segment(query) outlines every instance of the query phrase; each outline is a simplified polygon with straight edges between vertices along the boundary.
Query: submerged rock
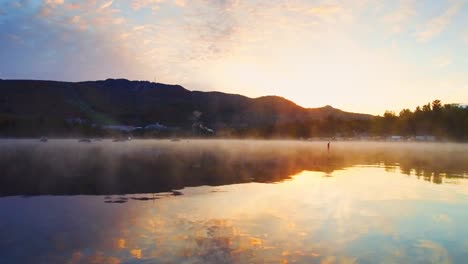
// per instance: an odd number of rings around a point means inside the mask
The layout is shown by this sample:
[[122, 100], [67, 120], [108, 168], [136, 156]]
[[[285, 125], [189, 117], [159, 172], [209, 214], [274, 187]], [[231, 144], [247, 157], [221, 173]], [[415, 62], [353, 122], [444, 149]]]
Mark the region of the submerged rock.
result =
[[144, 201], [153, 200], [160, 199], [157, 197], [133, 197], [130, 199], [135, 200]]
[[183, 195], [183, 193], [179, 191], [174, 191], [173, 189], [172, 194], [172, 195], [177, 196]]
[[106, 200], [103, 202], [108, 203], [125, 203], [128, 201], [126, 200], [122, 200], [124, 199], [120, 200]]

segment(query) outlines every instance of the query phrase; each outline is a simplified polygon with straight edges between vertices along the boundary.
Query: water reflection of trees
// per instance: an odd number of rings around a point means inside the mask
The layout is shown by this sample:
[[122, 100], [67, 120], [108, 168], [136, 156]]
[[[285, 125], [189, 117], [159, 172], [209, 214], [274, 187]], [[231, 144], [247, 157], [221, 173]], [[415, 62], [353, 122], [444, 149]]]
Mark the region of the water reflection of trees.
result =
[[175, 143], [171, 142], [139, 141], [120, 143], [101, 142], [87, 145], [66, 141], [51, 144], [25, 143], [2, 142], [0, 157], [0, 195], [71, 194], [149, 193], [182, 188], [186, 186], [215, 185], [250, 182], [261, 182], [266, 183], [282, 181], [304, 170], [322, 171], [329, 175], [334, 171], [357, 165], [398, 166], [402, 173], [415, 176], [436, 183], [443, 183], [444, 178], [463, 177], [468, 172], [467, 149], [466, 145], [446, 144], [351, 143], [333, 143], [331, 153], [326, 152], [326, 143], [266, 141], [184, 141]]
[[390, 155], [384, 157], [386, 166], [393, 166], [398, 169], [401, 173], [417, 177], [417, 178], [437, 184], [448, 183], [456, 183], [455, 179], [461, 179], [467, 177], [468, 167], [468, 160], [466, 152], [453, 152], [444, 150], [440, 151], [428, 150], [424, 151], [412, 151], [396, 156]]

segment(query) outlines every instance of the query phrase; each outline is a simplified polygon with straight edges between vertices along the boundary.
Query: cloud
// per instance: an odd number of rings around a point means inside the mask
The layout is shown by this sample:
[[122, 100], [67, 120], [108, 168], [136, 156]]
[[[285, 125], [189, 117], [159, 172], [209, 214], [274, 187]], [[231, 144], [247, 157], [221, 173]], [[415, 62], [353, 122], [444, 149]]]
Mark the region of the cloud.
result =
[[450, 217], [446, 214], [438, 214], [440, 215], [435, 215], [431, 218], [436, 222], [441, 223], [448, 223], [446, 224], [452, 223], [452, 221]]
[[452, 64], [452, 58], [448, 56], [442, 56], [433, 60], [433, 65], [437, 68], [444, 68]]
[[19, 1], [14, 1], [10, 3], [10, 7], [11, 6], [15, 8], [19, 8], [18, 9], [23, 7], [23, 3]]
[[69, 3], [65, 4], [65, 9], [70, 10], [75, 10], [80, 9], [81, 5], [78, 3]]
[[52, 8], [48, 7], [49, 6], [45, 6], [41, 8], [38, 14], [38, 16], [43, 17], [43, 18], [48, 17], [52, 15]]
[[468, 44], [468, 33], [465, 33], [461, 35], [462, 41], [466, 44]]
[[138, 26], [134, 26], [133, 29], [135, 31], [137, 31], [145, 29], [145, 26], [144, 25], [140, 25]]
[[49, 5], [60, 5], [64, 4], [64, 0], [46, 0], [45, 3]]
[[428, 240], [419, 240], [417, 244], [415, 246], [420, 249], [422, 249], [422, 251], [417, 253], [419, 253], [430, 263], [451, 263], [452, 261], [448, 253], [447, 249], [440, 245], [432, 241]]
[[[424, 14], [434, 11], [434, 6], [428, 7], [419, 4], [418, 0], [392, 2], [373, 0], [345, 1], [273, 0], [242, 1], [238, 0], [144, 0], [119, 1], [103, 0], [64, 0], [42, 1], [20, 0], [21, 8], [16, 8], [13, 0], [0, 6], [4, 13], [0, 18], [0, 56], [5, 62], [0, 67], [1, 77], [42, 78], [64, 80], [85, 80], [115, 77], [153, 80], [155, 74], [160, 82], [179, 83], [196, 90], [219, 89], [253, 96], [268, 93], [287, 95], [302, 104], [312, 106], [307, 91], [293, 88], [285, 92], [281, 87], [374, 87], [383, 85], [387, 87], [413, 87], [413, 82], [429, 88], [431, 82], [438, 83], [439, 79], [427, 78], [425, 73], [445, 69], [442, 74], [465, 67], [448, 67], [459, 62], [454, 55], [465, 56], [466, 50], [445, 50], [463, 44], [463, 32], [458, 33], [455, 44], [426, 48], [435, 56], [422, 58], [407, 40], [407, 32], [412, 32], [410, 38], [432, 39], [442, 32], [460, 11], [461, 4], [436, 4], [443, 9], [435, 17], [423, 18]], [[411, 23], [421, 18], [425, 23], [418, 28]], [[323, 102], [337, 98], [321, 94]], [[467, 87], [461, 76], [457, 87]], [[373, 94], [367, 91], [363, 88], [359, 94]], [[349, 97], [359, 93], [350, 89]], [[413, 33], [415, 29], [420, 29], [420, 36]], [[341, 107], [349, 107], [344, 100]], [[454, 92], [466, 97], [465, 92]], [[401, 35], [388, 37], [389, 33]], [[418, 77], [426, 81], [417, 82]]]
[[85, 20], [80, 16], [78, 15], [74, 15], [76, 16], [69, 17], [67, 21], [69, 24], [75, 27], [81, 31], [88, 29], [88, 25], [89, 26]]
[[[240, 20], [238, 11], [239, 3], [235, 0], [197, 0], [192, 2], [190, 10], [185, 11], [187, 15], [185, 21], [184, 29], [190, 42], [195, 44], [190, 47], [190, 53], [189, 57], [196, 60], [217, 57], [225, 54], [237, 43], [236, 39], [242, 26]], [[244, 20], [247, 20], [249, 15], [247, 12], [242, 14]]]
[[177, 6], [181, 7], [185, 7], [186, 3], [186, 1], [184, 0], [174, 0], [174, 2]]
[[321, 5], [313, 7], [308, 10], [308, 13], [315, 15], [321, 16], [325, 16], [332, 15], [339, 13], [342, 9], [341, 6], [340, 6], [336, 4], [323, 4], [325, 5]]
[[396, 34], [400, 33], [404, 31], [411, 18], [415, 15], [415, 8], [413, 0], [402, 0], [399, 5], [397, 9], [390, 13], [384, 16], [383, 20], [385, 24], [390, 27], [391, 33]]
[[69, 21], [71, 23], [76, 24], [80, 22], [81, 18], [80, 16], [74, 16], [70, 18]]
[[[111, 77], [142, 77], [141, 71], [147, 73], [144, 69], [148, 65], [143, 65], [135, 59], [139, 49], [143, 44], [138, 43], [139, 39], [131, 40], [131, 33], [127, 36], [125, 32], [132, 32], [132, 27], [117, 9], [111, 7], [113, 1], [80, 1], [77, 5], [64, 1], [45, 1], [38, 5], [29, 1], [25, 1], [25, 7], [9, 19], [0, 24], [0, 31], [5, 33], [5, 37], [0, 36], [0, 55], [9, 64], [0, 66], [1, 75], [13, 78], [24, 77], [40, 79], [69, 80], [78, 80], [101, 79]], [[6, 6], [8, 13], [12, 14], [13, 7]], [[14, 33], [15, 37], [7, 38], [9, 33]]]
[[165, 1], [163, 0], [133, 0], [131, 4], [131, 8], [134, 10], [139, 10], [143, 8], [149, 8], [154, 11], [155, 11], [159, 10], [160, 6], [159, 5]]
[[113, 0], [109, 0], [111, 1], [106, 2], [100, 6], [100, 9], [105, 9], [109, 7], [113, 4]]
[[[352, 10], [355, 6], [351, 4], [348, 5], [344, 3], [329, 3], [323, 4], [315, 5], [306, 9], [304, 13], [310, 17], [314, 19], [316, 24], [326, 23], [330, 24], [336, 24], [342, 21], [347, 20], [352, 17]], [[299, 11], [304, 9], [307, 5], [301, 4], [295, 9]], [[299, 15], [302, 12], [298, 12]]]
[[23, 41], [20, 36], [13, 34], [9, 34], [8, 37], [9, 40], [13, 42], [20, 43], [24, 42]]
[[43, 18], [50, 17], [54, 14], [53, 13], [63, 5], [64, 5], [64, 0], [45, 0], [42, 5], [38, 13], [38, 16]]
[[459, 1], [457, 1], [449, 6], [445, 12], [438, 16], [433, 18], [426, 22], [423, 26], [424, 29], [416, 34], [418, 40], [422, 42], [427, 42], [431, 40], [441, 34], [449, 24], [455, 15], [459, 12], [462, 7], [464, 3]]

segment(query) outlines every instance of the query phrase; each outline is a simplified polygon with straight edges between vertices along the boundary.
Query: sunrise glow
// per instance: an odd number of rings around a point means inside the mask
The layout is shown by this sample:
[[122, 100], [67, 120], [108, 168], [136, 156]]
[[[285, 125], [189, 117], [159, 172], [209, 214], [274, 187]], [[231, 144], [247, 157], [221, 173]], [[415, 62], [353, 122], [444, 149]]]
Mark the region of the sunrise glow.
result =
[[251, 1], [229, 0], [90, 0], [82, 1], [60, 0], [21, 0], [15, 1], [0, 1], [0, 57], [0, 79], [42, 79], [76, 81], [116, 78], [122, 78], [180, 84], [190, 90], [219, 91], [255, 97], [266, 95], [280, 95], [305, 107], [319, 107], [329, 104], [348, 111], [382, 114], [386, 109], [412, 108], [439, 98], [443, 102], [468, 103], [468, 7], [463, 0], [436, 1], [399, 0], [395, 1], [313, 1], [299, 0]]

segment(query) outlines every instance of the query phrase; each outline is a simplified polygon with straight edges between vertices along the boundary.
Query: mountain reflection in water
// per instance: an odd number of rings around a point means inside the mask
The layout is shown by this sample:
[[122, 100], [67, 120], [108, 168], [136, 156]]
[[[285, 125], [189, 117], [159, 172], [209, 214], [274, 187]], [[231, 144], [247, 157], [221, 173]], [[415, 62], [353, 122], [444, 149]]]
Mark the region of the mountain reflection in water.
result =
[[334, 171], [357, 165], [368, 165], [386, 167], [389, 171], [398, 166], [403, 174], [412, 175], [435, 183], [456, 182], [456, 179], [466, 177], [468, 169], [468, 148], [467, 144], [377, 143], [355, 142], [332, 142], [330, 154], [327, 151], [326, 142], [227, 140], [183, 140], [176, 142], [165, 140], [137, 140], [126, 142], [99, 141], [88, 144], [79, 143], [75, 140], [54, 140], [44, 143], [33, 140], [0, 140], [0, 196], [52, 194], [56, 195], [73, 194], [109, 194], [152, 193], [172, 190], [190, 186], [213, 185], [223, 185], [236, 183], [259, 182], [265, 183], [282, 181], [304, 170], [324, 172], [328, 175], [332, 175]]
[[[207, 186], [185, 188], [181, 197], [158, 193], [159, 199], [143, 201], [130, 199], [124, 204], [107, 204], [102, 201], [114, 197], [81, 195], [77, 196], [40, 196], [24, 198], [16, 196], [0, 198], [1, 222], [0, 259], [3, 263], [289, 263], [461, 263], [468, 258], [468, 181], [459, 177], [456, 184], [436, 185], [402, 173], [400, 167], [357, 166], [333, 171], [329, 178], [325, 172], [303, 171], [278, 184], [246, 183], [213, 187]], [[122, 195], [122, 197], [151, 197], [151, 194]]]

